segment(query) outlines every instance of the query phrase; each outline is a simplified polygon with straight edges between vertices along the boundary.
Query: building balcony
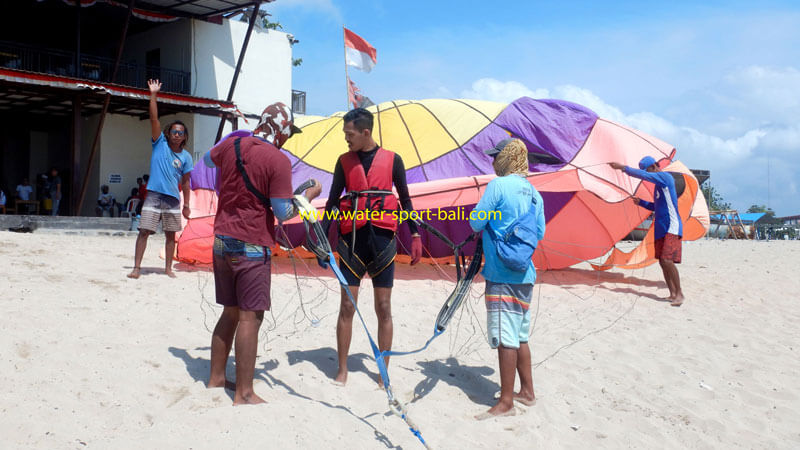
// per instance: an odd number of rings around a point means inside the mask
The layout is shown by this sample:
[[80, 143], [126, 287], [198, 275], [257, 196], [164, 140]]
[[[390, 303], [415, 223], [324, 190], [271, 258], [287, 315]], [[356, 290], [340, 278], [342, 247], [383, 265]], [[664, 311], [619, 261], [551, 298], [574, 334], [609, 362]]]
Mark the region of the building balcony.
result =
[[[80, 63], [76, 64], [77, 60], [76, 53], [62, 50], [38, 48], [0, 40], [0, 67], [31, 72], [56, 75], [101, 82], [110, 82], [114, 66], [114, 59], [86, 54], [80, 54]], [[127, 86], [147, 89], [147, 79], [160, 79], [164, 87], [163, 91], [187, 95], [191, 94], [191, 74], [188, 72], [154, 66], [148, 66], [124, 62], [120, 62], [114, 83]]]

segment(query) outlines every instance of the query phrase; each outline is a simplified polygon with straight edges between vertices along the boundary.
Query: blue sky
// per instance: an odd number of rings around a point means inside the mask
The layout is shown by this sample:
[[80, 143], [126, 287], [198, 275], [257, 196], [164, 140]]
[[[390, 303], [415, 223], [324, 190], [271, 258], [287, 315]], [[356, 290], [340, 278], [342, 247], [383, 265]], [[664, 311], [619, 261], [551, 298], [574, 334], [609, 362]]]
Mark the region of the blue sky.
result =
[[344, 109], [346, 100], [343, 57], [342, 24], [361, 35], [377, 48], [378, 64], [369, 75], [350, 68], [350, 76], [375, 103], [394, 99], [451, 98], [474, 98], [507, 102], [524, 95], [536, 98], [560, 98], [586, 105], [603, 117], [635, 127], [675, 145], [678, 158], [690, 167], [712, 170], [712, 185], [741, 212], [753, 204], [769, 204], [779, 216], [800, 214], [800, 20], [800, 3], [787, 1], [669, 2], [644, 8], [641, 2], [439, 1], [394, 1], [278, 0], [263, 7], [301, 42], [294, 47], [294, 56], [303, 58], [303, 64], [293, 70], [293, 87], [307, 92], [307, 113], [325, 115]]

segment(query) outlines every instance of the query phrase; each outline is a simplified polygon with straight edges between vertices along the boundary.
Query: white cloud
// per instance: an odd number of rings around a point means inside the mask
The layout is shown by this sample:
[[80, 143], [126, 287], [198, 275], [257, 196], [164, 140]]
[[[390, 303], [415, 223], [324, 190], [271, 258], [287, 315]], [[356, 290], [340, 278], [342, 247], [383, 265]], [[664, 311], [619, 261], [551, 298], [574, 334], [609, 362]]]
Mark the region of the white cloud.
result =
[[472, 83], [471, 89], [462, 91], [461, 95], [463, 98], [487, 100], [491, 101], [507, 103], [524, 96], [535, 98], [548, 98], [550, 95], [548, 90], [544, 89], [531, 90], [521, 83], [514, 81], [509, 81], [505, 82], [490, 78], [482, 78]]
[[[767, 158], [770, 158], [770, 202], [779, 215], [797, 214], [800, 210], [800, 201], [796, 198], [797, 186], [796, 179], [800, 169], [798, 160], [800, 145], [800, 125], [788, 122], [799, 117], [787, 115], [782, 123], [773, 122], [767, 125], [753, 120], [740, 120], [734, 117], [725, 117], [724, 121], [740, 125], [731, 129], [733, 137], [724, 137], [702, 131], [694, 127], [677, 124], [655, 113], [646, 111], [627, 114], [617, 107], [607, 103], [589, 89], [571, 85], [532, 89], [517, 81], [502, 81], [490, 78], [482, 78], [473, 83], [471, 89], [461, 92], [464, 97], [507, 102], [523, 96], [535, 98], [558, 98], [586, 106], [602, 117], [643, 131], [675, 146], [678, 158], [691, 167], [711, 170], [713, 183], [734, 206], [743, 210], [752, 204], [767, 204]], [[791, 92], [796, 77], [800, 80], [800, 72], [791, 68], [779, 71], [753, 67], [730, 74], [726, 79], [741, 87], [739, 98], [724, 94], [731, 103], [753, 103], [758, 96], [761, 108], [773, 104], [772, 116], [776, 118], [795, 107], [800, 87]], [[781, 95], [793, 97], [777, 101]], [[688, 116], [687, 123], [692, 123]]]
[[723, 78], [725, 82], [733, 92], [735, 97], [745, 106], [750, 108], [754, 106], [776, 112], [783, 112], [800, 109], [800, 71], [792, 67], [782, 68], [775, 68], [759, 66], [749, 66], [733, 71]]

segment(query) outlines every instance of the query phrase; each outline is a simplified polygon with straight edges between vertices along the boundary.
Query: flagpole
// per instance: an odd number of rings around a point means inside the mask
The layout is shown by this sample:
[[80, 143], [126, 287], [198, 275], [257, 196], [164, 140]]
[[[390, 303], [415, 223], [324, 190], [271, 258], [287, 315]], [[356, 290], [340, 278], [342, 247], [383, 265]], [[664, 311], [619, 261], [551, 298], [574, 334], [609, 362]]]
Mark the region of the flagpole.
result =
[[350, 88], [349, 83], [349, 74], [347, 65], [346, 46], [345, 42], [346, 38], [345, 30], [347, 30], [343, 24], [343, 51], [345, 68], [346, 80], [346, 106], [345, 111], [350, 111], [350, 105], [349, 92]]

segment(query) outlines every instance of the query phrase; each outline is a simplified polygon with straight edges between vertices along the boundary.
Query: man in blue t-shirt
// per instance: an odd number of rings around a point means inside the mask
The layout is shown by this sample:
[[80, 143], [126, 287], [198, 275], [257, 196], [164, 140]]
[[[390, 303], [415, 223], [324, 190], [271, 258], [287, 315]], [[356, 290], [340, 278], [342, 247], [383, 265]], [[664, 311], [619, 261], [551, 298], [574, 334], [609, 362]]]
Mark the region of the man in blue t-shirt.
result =
[[[526, 179], [528, 171], [528, 150], [520, 139], [506, 139], [484, 152], [494, 158], [493, 166], [498, 177], [489, 182], [481, 199], [470, 214], [470, 227], [477, 232], [483, 231], [483, 250], [485, 262], [482, 274], [486, 280], [485, 297], [487, 312], [487, 333], [490, 346], [498, 350], [501, 384], [501, 393], [497, 404], [475, 418], [481, 420], [497, 416], [514, 415], [513, 401], [517, 401], [531, 407], [535, 403], [531, 367], [531, 355], [528, 343], [531, 319], [530, 305], [536, 274], [533, 262], [529, 261], [525, 271], [515, 271], [505, 265], [499, 258], [493, 236], [502, 236], [511, 224], [534, 208], [538, 241], [544, 238], [545, 230], [544, 204], [541, 195]], [[514, 393], [515, 370], [520, 375], [520, 393]]]
[[609, 163], [612, 168], [623, 171], [630, 176], [644, 180], [655, 184], [654, 197], [654, 203], [633, 197], [634, 203], [649, 210], [654, 211], [654, 232], [655, 256], [659, 261], [670, 294], [668, 298], [673, 306], [680, 307], [684, 300], [684, 296], [681, 289], [679, 274], [676, 265], [681, 262], [681, 255], [682, 223], [678, 209], [678, 198], [674, 177], [668, 172], [662, 171], [654, 158], [650, 156], [644, 156], [639, 163], [639, 169], [632, 168], [616, 162]]
[[147, 187], [147, 196], [142, 207], [139, 229], [135, 251], [135, 265], [128, 277], [136, 279], [140, 277], [141, 263], [149, 235], [155, 232], [160, 221], [166, 237], [165, 254], [165, 273], [172, 278], [176, 277], [172, 270], [172, 262], [175, 246], [175, 233], [181, 230], [181, 202], [179, 186], [183, 192], [183, 203], [182, 214], [188, 220], [190, 215], [190, 194], [189, 177], [193, 167], [193, 161], [190, 153], [183, 148], [188, 139], [188, 128], [180, 121], [171, 122], [162, 133], [157, 110], [157, 96], [162, 84], [157, 80], [148, 80], [148, 85], [151, 93], [149, 107], [153, 151], [151, 156], [150, 177]]

